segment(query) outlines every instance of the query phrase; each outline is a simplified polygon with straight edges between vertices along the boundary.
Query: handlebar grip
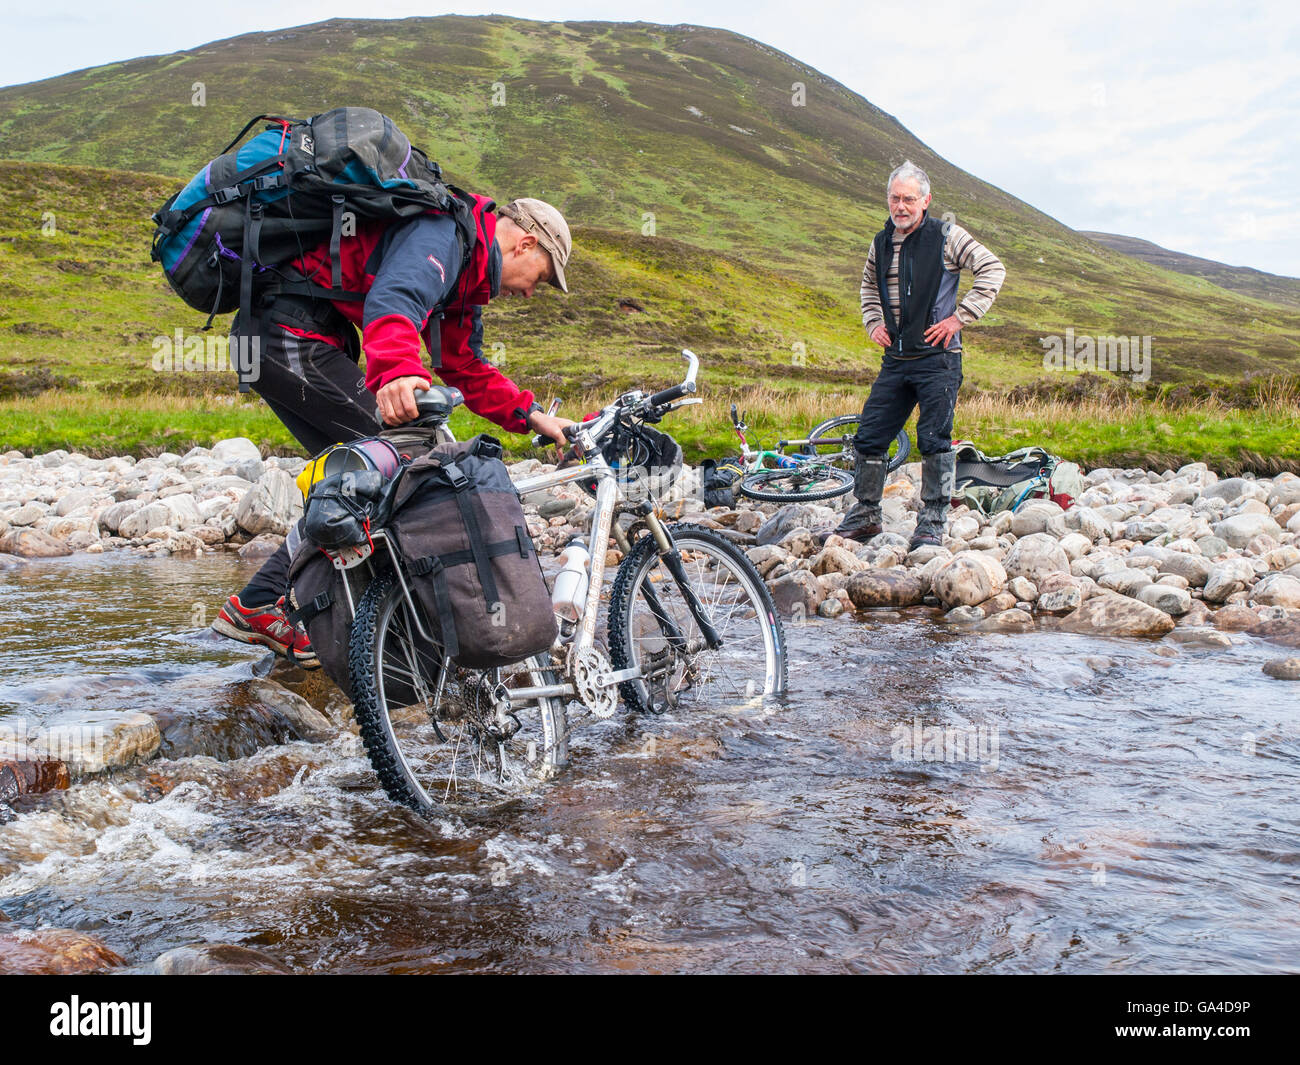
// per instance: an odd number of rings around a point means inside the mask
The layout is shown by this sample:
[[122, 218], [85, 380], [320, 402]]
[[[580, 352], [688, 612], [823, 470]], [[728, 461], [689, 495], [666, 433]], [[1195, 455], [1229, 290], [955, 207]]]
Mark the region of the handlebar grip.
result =
[[696, 388], [694, 381], [689, 381], [671, 387], [654, 394], [650, 397], [649, 402], [652, 406], [662, 406], [695, 392]]

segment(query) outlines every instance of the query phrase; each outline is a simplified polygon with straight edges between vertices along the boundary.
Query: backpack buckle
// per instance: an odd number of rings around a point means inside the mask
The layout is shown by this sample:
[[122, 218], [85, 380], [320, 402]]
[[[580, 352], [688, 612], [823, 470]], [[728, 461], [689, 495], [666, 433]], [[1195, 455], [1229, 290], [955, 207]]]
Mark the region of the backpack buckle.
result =
[[414, 576], [421, 577], [427, 575], [435, 575], [445, 568], [439, 556], [424, 556], [408, 562], [408, 570]]
[[245, 195], [245, 190], [238, 186], [231, 186], [216, 190], [211, 194], [211, 198], [216, 205], [224, 205], [242, 197]]
[[465, 473], [459, 468], [455, 462], [448, 462], [442, 467], [443, 472], [454, 491], [461, 491], [470, 483], [469, 479]]
[[260, 176], [255, 179], [252, 184], [254, 190], [259, 191], [264, 191], [276, 189], [282, 187], [285, 183], [282, 172], [277, 172]]

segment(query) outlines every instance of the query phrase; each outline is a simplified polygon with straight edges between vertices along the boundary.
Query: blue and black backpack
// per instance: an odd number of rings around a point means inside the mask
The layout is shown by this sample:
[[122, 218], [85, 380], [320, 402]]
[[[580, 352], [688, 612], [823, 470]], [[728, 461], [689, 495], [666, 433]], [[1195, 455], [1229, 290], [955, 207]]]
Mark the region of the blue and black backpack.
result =
[[[368, 108], [343, 107], [304, 120], [262, 115], [251, 120], [226, 148], [151, 217], [156, 227], [150, 257], [162, 264], [170, 285], [189, 306], [208, 313], [207, 329], [216, 315], [240, 309], [243, 328], [253, 329], [254, 297], [279, 291], [332, 300], [363, 299], [363, 294], [342, 290], [340, 242], [348, 223], [361, 219], [400, 220], [437, 210], [454, 216], [461, 239], [462, 268], [468, 263], [477, 235], [466, 194], [442, 180], [441, 170], [384, 115]], [[283, 266], [329, 241], [334, 274], [330, 289], [314, 284]], [[268, 127], [236, 149], [247, 133], [263, 120]], [[241, 378], [240, 391], [246, 391], [249, 383]]]

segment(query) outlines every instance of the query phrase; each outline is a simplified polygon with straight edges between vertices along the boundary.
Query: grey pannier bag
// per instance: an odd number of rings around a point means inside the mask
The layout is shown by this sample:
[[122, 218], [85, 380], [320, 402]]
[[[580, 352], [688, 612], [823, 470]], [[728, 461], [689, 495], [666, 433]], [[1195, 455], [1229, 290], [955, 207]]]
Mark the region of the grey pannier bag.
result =
[[481, 435], [464, 442], [438, 445], [402, 469], [385, 530], [400, 556], [412, 593], [419, 601], [449, 657], [468, 669], [491, 669], [522, 660], [550, 649], [557, 634], [553, 607], [519, 499], [501, 457], [501, 444], [490, 436]]

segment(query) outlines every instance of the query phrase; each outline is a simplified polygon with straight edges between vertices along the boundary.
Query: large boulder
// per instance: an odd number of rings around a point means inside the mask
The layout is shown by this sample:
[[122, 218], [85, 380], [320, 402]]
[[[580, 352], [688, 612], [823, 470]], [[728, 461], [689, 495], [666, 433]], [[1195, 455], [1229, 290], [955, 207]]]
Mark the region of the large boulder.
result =
[[1191, 607], [1192, 600], [1189, 592], [1171, 585], [1161, 584], [1147, 584], [1136, 593], [1136, 599], [1173, 617], [1179, 617], [1187, 613]]
[[1255, 571], [1253, 565], [1244, 558], [1237, 557], [1227, 559], [1214, 565], [1209, 574], [1205, 584], [1203, 594], [1206, 601], [1213, 603], [1224, 603], [1229, 596], [1248, 587], [1255, 580]]
[[1160, 610], [1137, 600], [1111, 592], [1104, 591], [1085, 600], [1076, 611], [1061, 620], [1061, 627], [1064, 631], [1100, 635], [1131, 636], [1161, 636], [1175, 628], [1172, 617]]
[[1257, 536], [1264, 535], [1276, 537], [1281, 535], [1281, 527], [1266, 513], [1240, 513], [1223, 520], [1213, 526], [1213, 532], [1232, 548], [1241, 549]]
[[233, 944], [204, 944], [200, 943], [171, 949], [158, 957], [146, 968], [135, 971], [153, 975], [271, 975], [288, 974], [293, 971], [276, 958], [257, 950]]
[[263, 474], [241, 500], [235, 512], [235, 521], [240, 528], [254, 536], [268, 532], [283, 536], [302, 514], [302, 499], [293, 477], [282, 469], [270, 469]]
[[125, 964], [125, 960], [97, 937], [77, 930], [65, 929], [8, 930], [0, 931], [0, 975], [69, 975], [117, 968]]
[[919, 604], [925, 596], [925, 588], [917, 575], [895, 571], [873, 569], [853, 575], [846, 586], [848, 594], [856, 610], [877, 607], [905, 607]]
[[1158, 568], [1161, 574], [1174, 574], [1187, 580], [1191, 587], [1204, 587], [1215, 565], [1202, 555], [1171, 551]]
[[811, 617], [825, 597], [825, 593], [816, 576], [809, 571], [800, 569], [786, 574], [778, 578], [769, 586], [774, 605], [778, 611], [784, 616], [802, 620]]
[[1057, 572], [1070, 573], [1070, 560], [1055, 538], [1045, 533], [1032, 533], [1018, 540], [1012, 547], [1003, 564], [1008, 576], [1022, 576], [1036, 584], [1049, 573]]
[[828, 528], [837, 523], [837, 514], [829, 508], [810, 504], [794, 504], [784, 506], [760, 526], [755, 535], [757, 545], [775, 544], [796, 528], [811, 529]]
[[984, 602], [1000, 593], [1006, 584], [1007, 574], [1003, 566], [986, 554], [975, 552], [963, 552], [940, 565], [931, 575], [931, 592], [948, 608], [963, 605], [974, 605]]
[[1065, 534], [1066, 528], [1063, 509], [1057, 504], [1049, 500], [1030, 500], [1021, 504], [1013, 514], [1010, 531], [1018, 537], [1023, 537], [1036, 533], [1046, 533], [1056, 538]]
[[66, 556], [73, 553], [67, 544], [38, 529], [14, 527], [0, 537], [0, 552], [27, 558], [41, 558]]
[[1255, 584], [1251, 592], [1251, 597], [1255, 602], [1266, 605], [1300, 609], [1300, 579], [1280, 572], [1268, 573]]

